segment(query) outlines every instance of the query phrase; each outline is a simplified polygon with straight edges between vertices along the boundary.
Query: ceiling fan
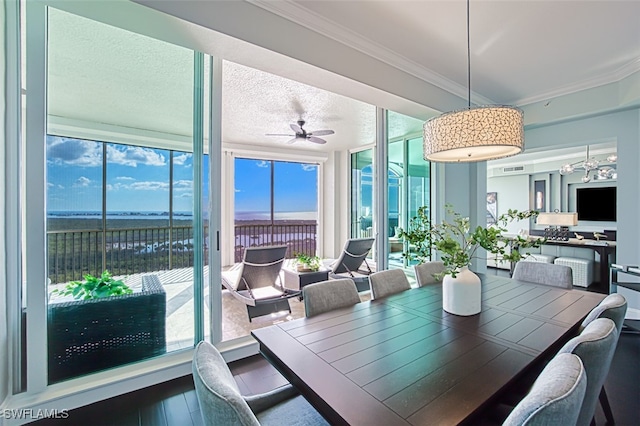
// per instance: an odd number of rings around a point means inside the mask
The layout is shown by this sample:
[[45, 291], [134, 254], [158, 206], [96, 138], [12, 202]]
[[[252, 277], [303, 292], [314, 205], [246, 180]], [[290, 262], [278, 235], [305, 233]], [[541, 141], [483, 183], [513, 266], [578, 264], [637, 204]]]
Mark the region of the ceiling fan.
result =
[[301, 119], [297, 121], [297, 124], [290, 124], [291, 129], [295, 132], [295, 135], [287, 134], [266, 134], [266, 136], [293, 136], [293, 139], [286, 142], [289, 144], [293, 143], [297, 140], [302, 139], [311, 142], [319, 144], [325, 144], [327, 140], [317, 137], [318, 136], [330, 135], [336, 133], [332, 130], [320, 130], [309, 132], [303, 129], [305, 121]]

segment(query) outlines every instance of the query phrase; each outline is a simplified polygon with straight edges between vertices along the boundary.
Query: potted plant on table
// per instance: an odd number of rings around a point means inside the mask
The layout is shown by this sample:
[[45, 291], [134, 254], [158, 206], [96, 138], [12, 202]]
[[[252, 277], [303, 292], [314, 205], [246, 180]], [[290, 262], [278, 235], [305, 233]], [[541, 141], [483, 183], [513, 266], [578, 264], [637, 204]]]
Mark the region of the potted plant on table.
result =
[[[407, 242], [410, 249], [402, 254], [407, 258], [424, 262], [430, 259], [433, 249], [438, 252], [444, 265], [444, 272], [438, 278], [443, 278], [443, 308], [448, 312], [460, 315], [471, 315], [480, 312], [480, 278], [468, 269], [480, 248], [497, 255], [504, 261], [517, 262], [523, 257], [519, 250], [525, 248], [538, 247], [544, 243], [545, 239], [528, 239], [518, 235], [513, 238], [508, 238], [503, 235], [507, 230], [506, 225], [512, 221], [534, 218], [538, 215], [537, 211], [531, 210], [520, 212], [512, 209], [498, 217], [495, 223], [487, 227], [478, 226], [471, 230], [469, 219], [454, 211], [452, 205], [446, 204], [446, 210], [452, 220], [434, 224], [430, 220], [428, 206], [419, 207], [417, 215], [411, 219], [407, 230], [399, 229], [399, 236]], [[510, 241], [514, 243], [511, 251], [507, 252], [507, 246]]]
[[320, 257], [313, 255], [308, 255], [304, 253], [298, 253], [295, 255], [297, 267], [298, 272], [317, 272], [320, 268]]

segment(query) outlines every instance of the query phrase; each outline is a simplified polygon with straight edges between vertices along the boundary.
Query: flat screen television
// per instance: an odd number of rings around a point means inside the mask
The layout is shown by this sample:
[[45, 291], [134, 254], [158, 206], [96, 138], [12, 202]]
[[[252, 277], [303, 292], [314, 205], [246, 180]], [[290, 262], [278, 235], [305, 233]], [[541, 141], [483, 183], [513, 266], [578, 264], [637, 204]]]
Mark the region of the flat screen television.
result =
[[617, 187], [592, 187], [590, 188], [578, 188], [576, 191], [576, 199], [578, 220], [593, 221], [602, 221], [615, 222], [617, 218], [616, 204], [617, 204]]

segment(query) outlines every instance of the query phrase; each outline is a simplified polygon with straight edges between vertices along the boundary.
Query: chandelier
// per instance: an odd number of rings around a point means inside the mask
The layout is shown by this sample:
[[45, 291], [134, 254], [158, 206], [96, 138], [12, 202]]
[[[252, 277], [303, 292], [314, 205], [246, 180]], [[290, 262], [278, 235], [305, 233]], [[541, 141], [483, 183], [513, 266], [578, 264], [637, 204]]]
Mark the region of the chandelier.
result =
[[[564, 164], [559, 170], [560, 175], [568, 175], [578, 171], [584, 171], [584, 174], [581, 179], [583, 183], [589, 183], [592, 179], [592, 175], [594, 180], [609, 179], [617, 178], [617, 169], [609, 165], [601, 165], [600, 161], [593, 157], [590, 157], [589, 150], [589, 146], [587, 146], [585, 159], [577, 162]], [[617, 155], [614, 153], [607, 156], [606, 163], [611, 164], [615, 164], [617, 161]]]
[[468, 109], [448, 112], [427, 121], [423, 127], [423, 147], [425, 160], [439, 162], [475, 162], [511, 156], [522, 152], [524, 140], [523, 113], [518, 107], [500, 105], [471, 107], [471, 79], [469, 21], [469, 0], [467, 0], [467, 41], [468, 83]]

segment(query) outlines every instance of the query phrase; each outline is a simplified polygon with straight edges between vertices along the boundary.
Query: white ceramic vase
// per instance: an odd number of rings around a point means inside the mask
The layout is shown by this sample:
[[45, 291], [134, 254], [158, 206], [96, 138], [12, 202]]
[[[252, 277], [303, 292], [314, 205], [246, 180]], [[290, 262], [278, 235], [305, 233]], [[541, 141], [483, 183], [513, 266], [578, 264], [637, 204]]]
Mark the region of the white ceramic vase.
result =
[[462, 267], [454, 279], [450, 274], [444, 276], [443, 283], [443, 309], [452, 314], [463, 316], [468, 316], [480, 313], [481, 309], [481, 282], [479, 277], [467, 267]]

